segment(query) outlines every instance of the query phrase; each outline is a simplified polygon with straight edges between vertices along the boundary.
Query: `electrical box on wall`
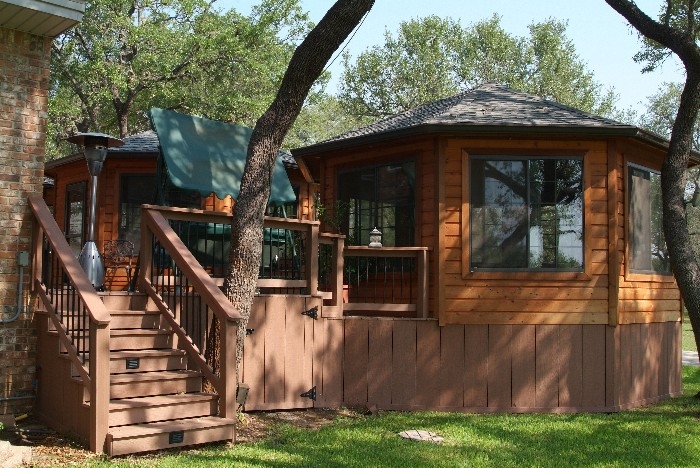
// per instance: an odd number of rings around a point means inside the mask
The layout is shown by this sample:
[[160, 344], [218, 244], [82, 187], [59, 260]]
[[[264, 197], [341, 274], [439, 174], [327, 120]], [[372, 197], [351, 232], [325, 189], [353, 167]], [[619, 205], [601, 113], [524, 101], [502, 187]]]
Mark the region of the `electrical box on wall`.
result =
[[27, 251], [19, 251], [17, 255], [18, 262], [19, 266], [23, 266], [24, 267], [29, 266], [29, 252]]

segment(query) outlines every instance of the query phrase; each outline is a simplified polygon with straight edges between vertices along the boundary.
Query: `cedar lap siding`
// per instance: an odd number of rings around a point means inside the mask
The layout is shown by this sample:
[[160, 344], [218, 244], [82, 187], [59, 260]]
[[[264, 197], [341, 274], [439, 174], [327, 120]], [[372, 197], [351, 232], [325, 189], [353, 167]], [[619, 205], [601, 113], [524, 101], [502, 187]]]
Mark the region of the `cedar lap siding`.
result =
[[[32, 224], [27, 201], [29, 194], [41, 194], [42, 189], [51, 39], [75, 24], [82, 18], [84, 2], [55, 1], [57, 2], [2, 0], [0, 4], [0, 122], [0, 263], [0, 349], [0, 414], [18, 414], [30, 411], [34, 402], [36, 372], [35, 367], [36, 345], [28, 299], [29, 283], [29, 268], [24, 268], [20, 276], [19, 252], [30, 252]], [[20, 281], [22, 294], [20, 298]]]
[[[666, 141], [639, 129], [496, 85], [489, 84], [403, 113], [326, 142], [293, 151], [295, 159], [308, 167], [319, 186], [326, 207], [342, 196], [343, 179], [349, 171], [412, 161], [415, 168], [414, 245], [430, 247], [430, 315], [440, 326], [434, 330], [424, 322], [415, 322], [412, 331], [386, 331], [394, 341], [394, 365], [397, 358], [396, 341], [408, 332], [408, 352], [417, 358], [412, 374], [418, 388], [426, 384], [437, 398], [428, 407], [474, 411], [613, 411], [648, 403], [681, 393], [680, 335], [681, 297], [672, 276], [645, 271], [649, 266], [631, 266], [629, 182], [631, 168], [641, 167], [655, 177], [665, 155]], [[470, 167], [475, 174], [480, 160], [550, 160], [557, 157], [580, 161], [583, 209], [577, 237], [579, 267], [513, 269], [508, 262], [489, 265], [488, 253], [472, 260], [471, 206]], [[346, 358], [345, 381], [359, 379], [372, 386], [371, 354], [368, 359]], [[345, 346], [348, 353], [349, 337], [359, 330], [358, 340], [370, 340], [384, 325], [345, 320]], [[394, 407], [423, 407], [414, 399]], [[354, 400], [367, 402], [367, 387]], [[421, 369], [421, 360], [429, 362], [433, 369]], [[397, 320], [395, 327], [407, 327]]]
[[[161, 204], [156, 195], [156, 183], [164, 183], [156, 174], [159, 151], [159, 140], [154, 130], [125, 137], [123, 146], [110, 148], [98, 180], [98, 198], [96, 220], [95, 242], [101, 252], [105, 241], [125, 238], [133, 241], [136, 250], [139, 246], [139, 219], [133, 215], [141, 204]], [[79, 152], [70, 156], [48, 162], [45, 171], [52, 183], [44, 188], [44, 200], [52, 209], [57, 223], [67, 233], [71, 245], [78, 253], [85, 241], [89, 180], [90, 176], [84, 156]], [[213, 194], [203, 197], [176, 190], [166, 196], [168, 205], [230, 213], [234, 202], [230, 196], [222, 200]], [[298, 188], [300, 201], [298, 212], [302, 219], [309, 219], [311, 209], [308, 194], [309, 187], [291, 157], [287, 155], [283, 159], [291, 184]], [[82, 236], [70, 237], [67, 213], [70, 200], [82, 204]], [[114, 271], [109, 271], [105, 278], [105, 285], [108, 290], [124, 290], [128, 287], [124, 269]], [[132, 212], [119, 207], [122, 201], [128, 201], [132, 206]], [[125, 228], [132, 229], [125, 237]]]

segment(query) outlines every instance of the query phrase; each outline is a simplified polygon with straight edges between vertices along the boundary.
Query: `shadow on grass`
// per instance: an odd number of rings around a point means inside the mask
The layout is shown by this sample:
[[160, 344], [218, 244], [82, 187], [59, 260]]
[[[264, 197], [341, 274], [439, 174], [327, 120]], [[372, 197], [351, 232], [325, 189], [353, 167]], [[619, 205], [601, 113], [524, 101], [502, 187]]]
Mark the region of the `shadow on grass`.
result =
[[[211, 448], [151, 460], [150, 466], [205, 466], [326, 467], [506, 466], [700, 466], [700, 425], [698, 421], [700, 402], [692, 396], [700, 390], [700, 369], [684, 367], [685, 396], [648, 407], [622, 413], [557, 415], [547, 414], [503, 415], [479, 415], [420, 412], [387, 412], [358, 419], [343, 419], [319, 430], [298, 429], [290, 426], [280, 426], [270, 439], [251, 445], [238, 445], [229, 449]], [[422, 429], [436, 432], [446, 439], [442, 444], [404, 440], [397, 433], [408, 429]]]

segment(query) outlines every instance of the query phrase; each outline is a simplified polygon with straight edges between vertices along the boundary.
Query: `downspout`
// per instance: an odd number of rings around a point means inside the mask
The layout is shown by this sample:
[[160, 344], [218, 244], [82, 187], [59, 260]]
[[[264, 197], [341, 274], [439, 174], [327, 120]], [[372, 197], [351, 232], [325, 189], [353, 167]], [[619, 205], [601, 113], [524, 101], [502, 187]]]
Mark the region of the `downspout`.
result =
[[17, 255], [17, 259], [19, 267], [18, 295], [17, 302], [16, 311], [15, 315], [8, 319], [4, 319], [0, 320], [0, 324], [4, 324], [13, 322], [19, 318], [24, 311], [23, 302], [23, 293], [24, 271], [24, 267], [29, 265], [29, 255], [27, 251], [20, 251]]

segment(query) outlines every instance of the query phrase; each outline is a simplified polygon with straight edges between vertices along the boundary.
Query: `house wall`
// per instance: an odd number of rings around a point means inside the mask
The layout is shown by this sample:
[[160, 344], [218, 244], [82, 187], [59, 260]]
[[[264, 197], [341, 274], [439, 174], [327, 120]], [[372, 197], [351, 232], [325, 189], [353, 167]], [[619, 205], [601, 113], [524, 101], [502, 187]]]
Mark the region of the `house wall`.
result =
[[[0, 138], [0, 247], [0, 319], [9, 320], [16, 315], [18, 303], [25, 307], [18, 319], [8, 323], [0, 323], [0, 414], [28, 412], [33, 405], [36, 343], [29, 304], [29, 268], [25, 269], [22, 278], [19, 274], [18, 252], [30, 250], [32, 224], [27, 201], [29, 194], [42, 194], [50, 50], [51, 39], [11, 30], [0, 28]], [[22, 297], [18, 298], [20, 280], [23, 285]]]
[[621, 241], [628, 236], [628, 225], [624, 222], [628, 217], [626, 209], [626, 184], [627, 176], [626, 167], [628, 163], [637, 164], [660, 172], [663, 156], [652, 152], [642, 145], [630, 143], [620, 143], [613, 149], [618, 176], [615, 191], [617, 210], [617, 246], [616, 253], [619, 259], [618, 283], [619, 291], [617, 317], [617, 322], [623, 324], [676, 321], [681, 320], [682, 300], [674, 278], [670, 275], [635, 274], [629, 271], [627, 259], [629, 256], [626, 250], [628, 244]]
[[[442, 324], [606, 324], [679, 321], [681, 308], [679, 293], [671, 276], [651, 275], [630, 275], [625, 268], [626, 232], [624, 166], [628, 160], [657, 169], [663, 157], [661, 151], [630, 143], [601, 140], [501, 140], [479, 141], [454, 138], [445, 143], [443, 173], [438, 175], [438, 186], [444, 186], [444, 192], [438, 202], [444, 215], [438, 225], [440, 294], [439, 318]], [[469, 225], [468, 165], [471, 154], [582, 155], [584, 159], [584, 271], [580, 273], [528, 272], [469, 272], [469, 231], [463, 227]]]

